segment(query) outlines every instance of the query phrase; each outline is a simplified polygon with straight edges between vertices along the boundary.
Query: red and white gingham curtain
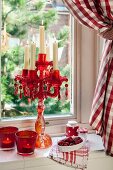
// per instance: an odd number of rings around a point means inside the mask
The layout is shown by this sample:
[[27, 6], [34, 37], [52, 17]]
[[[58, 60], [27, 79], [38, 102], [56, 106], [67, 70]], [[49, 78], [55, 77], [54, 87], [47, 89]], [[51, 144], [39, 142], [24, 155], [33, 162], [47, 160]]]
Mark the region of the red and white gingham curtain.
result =
[[102, 57], [97, 83], [94, 96], [91, 112], [90, 120], [90, 124], [93, 128], [97, 130], [97, 131], [103, 138], [105, 149], [107, 154], [113, 156], [113, 0], [63, 0], [66, 6], [74, 17], [81, 23], [86, 26], [96, 30], [99, 35], [106, 39], [105, 45]]

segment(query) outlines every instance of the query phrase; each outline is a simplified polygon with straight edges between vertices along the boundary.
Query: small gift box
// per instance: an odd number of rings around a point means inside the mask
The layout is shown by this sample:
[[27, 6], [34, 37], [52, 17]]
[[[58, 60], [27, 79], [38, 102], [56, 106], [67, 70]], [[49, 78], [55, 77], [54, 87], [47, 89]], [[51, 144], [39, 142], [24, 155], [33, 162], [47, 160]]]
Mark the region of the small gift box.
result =
[[16, 127], [9, 126], [7, 127], [1, 127], [0, 130], [0, 149], [3, 150], [10, 150], [15, 148], [15, 134], [18, 130], [18, 128]]

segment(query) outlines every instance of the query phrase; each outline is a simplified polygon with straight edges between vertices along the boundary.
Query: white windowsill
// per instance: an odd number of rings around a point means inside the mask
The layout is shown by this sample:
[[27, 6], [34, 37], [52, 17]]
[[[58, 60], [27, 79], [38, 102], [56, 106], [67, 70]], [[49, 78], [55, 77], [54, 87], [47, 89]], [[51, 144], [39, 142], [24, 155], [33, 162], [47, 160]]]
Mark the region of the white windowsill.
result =
[[[51, 148], [47, 148], [49, 149], [35, 149], [35, 153], [33, 155], [25, 157], [17, 154], [16, 149], [11, 151], [0, 151], [0, 170], [31, 170], [33, 167], [33, 170], [38, 169], [36, 170], [41, 170], [50, 168], [55, 166], [56, 168], [56, 169], [60, 170], [59, 168], [63, 166], [64, 165], [61, 165], [48, 158], [49, 152]], [[105, 159], [109, 160], [113, 159], [112, 157], [109, 157], [104, 154], [104, 150], [101, 138], [95, 134], [88, 134], [88, 139], [90, 142], [90, 148], [89, 161], [89, 167], [91, 162], [91, 161], [95, 159], [97, 160], [101, 159]], [[59, 140], [59, 137], [53, 137], [53, 144]], [[62, 169], [65, 169], [69, 169], [68, 170], [72, 168], [68, 168], [66, 167]], [[91, 170], [91, 168], [89, 169]], [[109, 170], [111, 170], [110, 168]]]

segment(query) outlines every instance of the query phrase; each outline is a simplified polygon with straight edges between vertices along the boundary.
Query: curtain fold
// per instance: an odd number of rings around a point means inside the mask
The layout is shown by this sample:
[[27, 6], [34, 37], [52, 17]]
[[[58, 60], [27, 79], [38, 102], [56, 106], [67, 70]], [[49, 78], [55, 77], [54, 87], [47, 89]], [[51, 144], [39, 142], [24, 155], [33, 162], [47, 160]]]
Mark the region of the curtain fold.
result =
[[91, 114], [89, 122], [92, 127], [97, 130], [98, 133], [102, 136], [105, 148], [107, 154], [113, 156], [113, 0], [63, 0], [63, 1], [70, 12], [80, 23], [86, 26], [96, 30], [99, 35], [106, 39], [105, 44], [104, 50], [102, 56], [97, 83], [96, 87], [93, 101], [92, 105]]

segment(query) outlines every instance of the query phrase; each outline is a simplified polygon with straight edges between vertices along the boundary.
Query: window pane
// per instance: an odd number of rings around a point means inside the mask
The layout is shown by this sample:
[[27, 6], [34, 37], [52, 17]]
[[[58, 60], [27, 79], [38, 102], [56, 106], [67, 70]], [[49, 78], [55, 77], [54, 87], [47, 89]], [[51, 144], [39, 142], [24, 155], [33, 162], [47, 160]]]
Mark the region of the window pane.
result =
[[1, 72], [2, 76], [1, 80], [2, 84], [2, 99], [1, 103], [2, 107], [2, 118], [12, 117], [29, 116], [33, 116], [37, 114], [36, 108], [38, 99], [32, 102], [28, 99], [23, 96], [22, 99], [14, 95], [14, 79], [15, 75], [20, 74], [23, 68], [24, 62], [24, 49], [25, 45], [32, 42], [36, 42], [37, 52], [38, 55], [39, 51], [39, 26], [43, 20], [46, 32], [46, 41], [48, 45], [49, 43], [50, 49], [50, 60], [53, 60], [52, 45], [55, 36], [58, 41], [58, 65], [62, 76], [67, 76], [69, 80], [69, 95], [67, 101], [65, 95], [65, 84], [62, 85], [61, 90], [61, 100], [58, 100], [58, 98], [49, 98], [45, 100], [45, 114], [50, 115], [54, 114], [55, 115], [65, 115], [70, 113], [71, 103], [71, 89], [70, 78], [71, 72], [71, 48], [70, 50], [71, 42], [71, 17], [68, 11], [64, 5], [63, 6], [62, 0], [51, 0], [45, 1], [41, 0], [33, 1], [18, 1], [4, 0], [2, 6], [3, 4], [2, 19], [2, 44], [1, 67]]

